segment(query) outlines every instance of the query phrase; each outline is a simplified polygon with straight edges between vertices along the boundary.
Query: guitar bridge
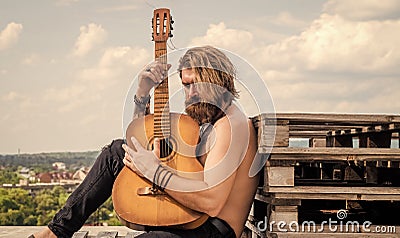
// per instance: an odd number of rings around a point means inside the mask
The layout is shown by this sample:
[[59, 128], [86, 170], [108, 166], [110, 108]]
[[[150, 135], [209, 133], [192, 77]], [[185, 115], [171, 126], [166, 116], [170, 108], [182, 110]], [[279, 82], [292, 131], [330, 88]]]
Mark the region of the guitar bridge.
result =
[[138, 188], [137, 190], [137, 194], [140, 196], [147, 196], [162, 195], [166, 195], [166, 193], [152, 187], [141, 187], [143, 188]]

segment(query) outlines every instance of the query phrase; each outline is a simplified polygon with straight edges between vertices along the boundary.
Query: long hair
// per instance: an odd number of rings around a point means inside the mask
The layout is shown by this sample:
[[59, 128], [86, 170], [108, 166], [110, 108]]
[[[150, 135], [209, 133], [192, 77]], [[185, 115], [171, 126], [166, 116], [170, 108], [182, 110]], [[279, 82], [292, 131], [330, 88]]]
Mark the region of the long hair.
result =
[[208, 101], [214, 103], [218, 106], [226, 105], [230, 105], [233, 100], [239, 97], [239, 94], [235, 87], [234, 82], [236, 78], [236, 70], [234, 66], [227, 56], [221, 51], [211, 46], [204, 46], [202, 47], [197, 47], [189, 49], [179, 61], [178, 71], [181, 77], [181, 69], [188, 68], [194, 69], [196, 74], [195, 83], [199, 83], [200, 87], [207, 92], [206, 99]]

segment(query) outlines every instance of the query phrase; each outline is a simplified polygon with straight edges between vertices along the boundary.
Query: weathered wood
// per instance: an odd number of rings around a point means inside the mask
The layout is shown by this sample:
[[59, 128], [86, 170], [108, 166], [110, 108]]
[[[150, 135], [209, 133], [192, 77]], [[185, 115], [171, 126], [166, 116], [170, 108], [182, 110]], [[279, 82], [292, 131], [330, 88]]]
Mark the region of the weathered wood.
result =
[[133, 232], [128, 232], [125, 237], [126, 238], [133, 238], [145, 232], [141, 231], [131, 231]]
[[265, 181], [264, 185], [267, 186], [294, 186], [294, 167], [268, 167], [268, 165], [265, 169], [265, 174], [264, 181]]
[[313, 148], [318, 147], [326, 147], [327, 145], [326, 139], [324, 138], [310, 138], [309, 141], [309, 147]]
[[75, 232], [72, 237], [73, 238], [86, 238], [88, 234], [88, 231], [77, 231], [79, 232]]
[[118, 232], [114, 231], [101, 231], [103, 232], [99, 232], [96, 237], [97, 238], [116, 238], [118, 234]]
[[[266, 236], [265, 232], [261, 232], [256, 226], [256, 225], [251, 222], [252, 221], [247, 220], [245, 225], [250, 231], [256, 235], [261, 238], [265, 238]], [[256, 237], [254, 236], [252, 236], [252, 238]]]
[[[384, 160], [393, 160], [400, 161], [400, 149], [394, 148], [378, 148], [374, 149], [364, 148], [300, 148], [290, 148], [278, 147], [272, 149], [271, 154], [270, 160], [276, 160], [309, 161], [307, 162], [316, 161], [340, 161], [357, 160], [361, 161]], [[261, 149], [260, 153], [263, 153], [264, 149]]]
[[[282, 136], [277, 136], [278, 143], [272, 143], [270, 138], [266, 133], [258, 135], [263, 137], [259, 146], [259, 152], [269, 156], [265, 170], [264, 185], [257, 193], [255, 197], [256, 201], [268, 204], [272, 211], [270, 218], [288, 220], [294, 220], [297, 207], [301, 205], [301, 201], [307, 199], [353, 201], [400, 201], [400, 188], [391, 180], [387, 183], [381, 183], [390, 177], [398, 178], [397, 170], [392, 169], [400, 167], [400, 149], [389, 149], [393, 140], [399, 140], [400, 124], [400, 115], [335, 114], [303, 113], [278, 113], [274, 115], [263, 114], [252, 120], [261, 128], [266, 128], [273, 120], [280, 121], [288, 121], [289, 129], [284, 135], [289, 139], [298, 138], [308, 140], [310, 148], [276, 147], [279, 143], [284, 144], [286, 138]], [[350, 187], [350, 184], [365, 185], [366, 179], [370, 186], [376, 183], [387, 187]], [[369, 234], [344, 234], [344, 237], [369, 237]], [[376, 181], [368, 180], [375, 168], [378, 175]], [[300, 184], [310, 184], [319, 181], [325, 186], [300, 186]], [[337, 234], [332, 234], [326, 233], [318, 237], [342, 237]], [[293, 187], [283, 178], [295, 178]], [[317, 172], [314, 177], [301, 177], [312, 171]], [[358, 139], [359, 148], [352, 148], [354, 138]], [[268, 238], [278, 234], [267, 232]], [[309, 166], [310, 170], [304, 171], [300, 169]], [[294, 237], [300, 237], [298, 233], [293, 233]], [[314, 237], [309, 233], [303, 237]], [[334, 146], [329, 149], [323, 146]], [[365, 171], [367, 168], [373, 171]]]
[[272, 208], [271, 216], [270, 217], [269, 222], [277, 222], [277, 223], [281, 221], [286, 222], [286, 224], [288, 224], [292, 222], [297, 222], [298, 220], [298, 206], [285, 206], [273, 205]]
[[289, 130], [288, 121], [286, 120], [279, 120], [275, 121], [271, 120], [267, 120], [263, 125], [259, 127], [259, 145], [262, 146], [286, 147], [289, 145]]
[[341, 114], [319, 113], [277, 113], [273, 115], [266, 113], [264, 113], [258, 116], [260, 121], [270, 118], [274, 118], [288, 120], [292, 123], [289, 124], [297, 124], [297, 122], [301, 122], [298, 124], [303, 124], [306, 122], [312, 122], [312, 124], [323, 123], [339, 123], [355, 125], [377, 124], [396, 122], [400, 122], [400, 115], [396, 114], [395, 115], [391, 114], [384, 115], [384, 114], [377, 115], [361, 114]]
[[396, 201], [400, 201], [400, 188], [393, 187], [389, 189], [386, 187], [349, 187], [315, 186], [296, 186], [294, 187], [265, 187], [261, 193], [266, 194], [276, 199], [314, 199], [337, 200], [366, 200], [364, 201], [373, 200], [381, 200], [388, 201], [392, 200]]

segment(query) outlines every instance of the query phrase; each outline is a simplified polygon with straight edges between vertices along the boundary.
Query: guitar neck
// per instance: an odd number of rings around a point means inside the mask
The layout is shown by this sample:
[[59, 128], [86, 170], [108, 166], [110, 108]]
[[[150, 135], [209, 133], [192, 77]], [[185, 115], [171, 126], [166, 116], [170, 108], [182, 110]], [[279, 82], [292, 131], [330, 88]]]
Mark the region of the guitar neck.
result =
[[[162, 139], [170, 136], [170, 120], [169, 97], [168, 76], [167, 74], [162, 83], [157, 86], [154, 91], [154, 137]], [[165, 67], [165, 72], [167, 72], [167, 48], [166, 41], [155, 41], [155, 59], [161, 62]]]

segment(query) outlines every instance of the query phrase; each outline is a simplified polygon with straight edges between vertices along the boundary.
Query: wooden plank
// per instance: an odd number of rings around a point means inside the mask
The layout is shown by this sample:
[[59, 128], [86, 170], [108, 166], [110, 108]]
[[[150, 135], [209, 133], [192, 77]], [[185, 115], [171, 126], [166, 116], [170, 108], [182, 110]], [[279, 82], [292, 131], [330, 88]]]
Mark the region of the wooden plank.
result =
[[297, 222], [298, 220], [298, 206], [284, 206], [274, 205], [272, 210], [271, 215], [269, 219], [269, 222], [275, 221], [276, 222], [284, 221], [287, 225], [288, 224], [292, 222]]
[[373, 200], [400, 201], [400, 188], [394, 187], [389, 188], [387, 187], [353, 187], [319, 186], [296, 186], [294, 187], [264, 187], [264, 189], [261, 193], [267, 196], [267, 194], [275, 199], [315, 199], [338, 200], [364, 200], [368, 201]]
[[333, 123], [366, 124], [378, 124], [396, 122], [400, 122], [400, 115], [396, 114], [378, 114], [374, 115], [366, 114], [342, 114], [320, 113], [282, 113], [270, 114], [264, 113], [258, 116], [260, 121], [261, 121], [267, 118], [274, 118], [288, 120], [290, 121], [290, 124], [296, 124], [296, 122], [306, 122], [308, 121], [324, 123], [329, 123], [329, 122]]
[[266, 167], [265, 171], [266, 170], [264, 179], [265, 183], [264, 184], [268, 186], [294, 186], [294, 167]]
[[134, 231], [132, 232], [128, 232], [125, 237], [126, 238], [134, 238], [139, 235], [146, 232], [141, 231]]
[[77, 231], [79, 232], [75, 232], [72, 237], [73, 238], [86, 238], [88, 234], [88, 231]]
[[318, 147], [326, 147], [327, 145], [326, 139], [324, 138], [310, 138], [309, 141], [309, 147], [313, 148]]
[[309, 138], [313, 137], [318, 138], [325, 138], [326, 136], [327, 131], [289, 131], [289, 137], [292, 138]]
[[259, 127], [259, 145], [264, 146], [272, 146], [279, 147], [277, 146], [287, 147], [289, 144], [289, 130], [288, 121], [286, 120], [281, 120], [273, 121], [267, 120], [265, 124]]
[[102, 231], [98, 233], [96, 237], [97, 238], [116, 238], [118, 233], [119, 232], [113, 231]]
[[335, 136], [352, 135], [356, 136], [361, 134], [370, 133], [391, 132], [399, 131], [400, 129], [400, 123], [389, 123], [391, 124], [373, 125], [365, 126], [360, 128], [342, 129], [334, 129], [328, 132], [327, 135], [330, 136]]
[[339, 130], [350, 130], [355, 128], [355, 126], [354, 125], [350, 125], [330, 124], [317, 124], [295, 125], [291, 125], [289, 124], [290, 131], [323, 131], [325, 132]]
[[256, 225], [251, 222], [247, 220], [245, 226], [253, 233], [259, 237], [263, 238], [266, 237], [265, 233], [261, 232], [256, 226]]
[[282, 160], [303, 161], [307, 162], [314, 161], [339, 161], [358, 160], [362, 161], [367, 160], [400, 160], [400, 149], [394, 148], [376, 148], [372, 149], [368, 148], [324, 148], [320, 147], [314, 148], [295, 148], [275, 147], [270, 151], [265, 148], [259, 148], [259, 152], [264, 153], [264, 152], [272, 154], [270, 160]]

